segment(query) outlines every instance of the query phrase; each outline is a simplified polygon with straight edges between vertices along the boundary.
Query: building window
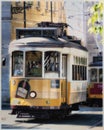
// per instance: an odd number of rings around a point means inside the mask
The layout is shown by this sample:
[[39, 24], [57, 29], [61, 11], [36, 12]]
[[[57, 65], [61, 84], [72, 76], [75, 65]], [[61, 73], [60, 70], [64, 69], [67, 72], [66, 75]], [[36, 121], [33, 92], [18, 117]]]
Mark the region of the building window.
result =
[[21, 5], [21, 2], [15, 2], [15, 6], [18, 7], [22, 6]]
[[56, 2], [54, 0], [54, 11], [56, 11]]
[[36, 9], [40, 9], [40, 0], [37, 0], [36, 3]]
[[33, 1], [28, 1], [26, 2], [27, 6], [32, 6], [33, 5]]
[[48, 8], [48, 0], [46, 0], [46, 5], [45, 9], [47, 12]]

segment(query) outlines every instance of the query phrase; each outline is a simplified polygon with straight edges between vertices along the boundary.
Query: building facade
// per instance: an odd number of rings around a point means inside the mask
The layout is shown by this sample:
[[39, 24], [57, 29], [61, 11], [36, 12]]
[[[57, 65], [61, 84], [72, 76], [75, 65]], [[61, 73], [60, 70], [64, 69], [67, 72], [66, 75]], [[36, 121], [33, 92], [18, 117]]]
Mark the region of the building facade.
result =
[[99, 35], [97, 35], [89, 33], [88, 28], [89, 30], [88, 24], [88, 20], [90, 16], [91, 18], [90, 8], [99, 1], [97, 0], [92, 0], [88, 1], [84, 0], [65, 0], [64, 4], [65, 8], [66, 16], [66, 21], [69, 26], [68, 27], [69, 33], [70, 35], [75, 36], [82, 41], [82, 45], [87, 47], [89, 54], [89, 65], [92, 62], [93, 58], [93, 56], [95, 56], [99, 55], [99, 52], [102, 52], [102, 48], [103, 48], [100, 42], [101, 40]]
[[86, 27], [85, 30], [85, 37], [87, 45], [87, 46], [89, 53], [89, 65], [93, 60], [93, 56], [97, 56], [101, 54], [103, 50], [103, 47], [101, 43], [101, 36], [98, 34], [93, 34], [92, 32], [92, 34], [88, 31], [89, 27], [88, 24], [88, 20], [91, 16], [91, 14], [90, 10], [93, 5], [99, 2], [97, 1], [99, 0], [92, 0], [90, 1], [85, 1], [84, 4], [84, 9], [85, 9], [87, 13], [86, 18], [84, 15], [85, 27]]
[[38, 23], [42, 21], [47, 22], [66, 22], [65, 14], [64, 9], [64, 1], [62, 0], [34, 0], [32, 1], [26, 1], [25, 3], [23, 2], [12, 2], [12, 27], [11, 38], [12, 40], [15, 39], [15, 32], [16, 28], [20, 27], [24, 27], [24, 23], [25, 25], [25, 27], [36, 27]]
[[66, 20], [69, 26], [68, 27], [68, 31], [69, 29], [68, 34], [70, 34], [71, 36], [75, 36], [82, 41], [84, 46], [86, 46], [85, 42], [84, 29], [84, 19], [83, 21], [84, 17], [84, 13], [83, 0], [65, 0], [64, 4], [65, 8], [66, 16]]
[[1, 79], [1, 83], [2, 87], [1, 85], [2, 93], [2, 103], [5, 104], [7, 102], [9, 102], [9, 66], [8, 68], [9, 64], [9, 59], [8, 46], [10, 42], [11, 38], [10, 33], [11, 35], [11, 2], [7, 2], [8, 1], [4, 2], [1, 2], [2, 8], [1, 7], [2, 12], [1, 10], [2, 14], [1, 15], [2, 19], [1, 23], [2, 25], [2, 29], [1, 36], [2, 34], [1, 44], [2, 42], [1, 46], [2, 52], [2, 57], [1, 55], [2, 59], [2, 66]]

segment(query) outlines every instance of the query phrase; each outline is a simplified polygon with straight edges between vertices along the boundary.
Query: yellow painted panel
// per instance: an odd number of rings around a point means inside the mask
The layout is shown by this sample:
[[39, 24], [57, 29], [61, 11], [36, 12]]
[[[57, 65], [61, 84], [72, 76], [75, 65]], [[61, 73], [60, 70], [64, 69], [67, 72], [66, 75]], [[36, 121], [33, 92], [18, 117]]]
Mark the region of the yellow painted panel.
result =
[[[83, 101], [83, 100], [87, 100], [85, 99], [86, 97], [86, 91], [81, 91], [77, 90], [75, 91], [71, 91], [71, 87], [72, 87], [70, 82], [67, 83], [67, 88], [66, 85], [66, 81], [64, 80], [60, 80], [60, 87], [58, 88], [51, 88], [51, 80], [49, 79], [30, 79], [28, 82], [30, 86], [30, 91], [34, 91], [38, 94], [37, 95], [35, 99], [31, 99], [31, 98], [28, 93], [28, 97], [25, 99], [15, 98], [16, 92], [18, 85], [19, 82], [25, 79], [21, 78], [22, 79], [18, 78], [11, 78], [10, 85], [10, 92], [11, 102], [12, 106], [14, 104], [15, 106], [15, 100], [17, 101], [17, 105], [25, 105], [29, 106], [27, 105], [44, 106], [60, 106], [62, 102], [63, 103], [67, 103], [68, 105], [71, 104]], [[99, 98], [101, 97], [99, 96], [98, 96]], [[19, 103], [18, 101], [19, 99]]]
[[103, 98], [103, 94], [91, 94], [90, 91], [91, 88], [94, 88], [94, 83], [90, 83], [88, 87], [88, 98], [95, 98], [102, 99]]
[[67, 104], [70, 104], [70, 82], [68, 82], [67, 85]]
[[51, 88], [51, 83], [50, 85], [51, 80], [49, 79], [50, 80], [46, 79], [38, 79], [40, 80], [34, 79], [28, 81], [28, 82], [30, 86], [30, 91], [35, 91], [37, 94], [36, 98], [32, 99], [31, 98], [29, 95], [26, 99], [18, 98], [15, 97], [18, 85], [20, 82], [21, 81], [25, 80], [21, 78], [22, 79], [18, 78], [11, 78], [10, 85], [10, 93], [11, 101], [11, 105], [24, 105], [29, 106], [27, 105], [32, 106], [60, 106], [61, 102], [61, 97], [60, 88]]
[[11, 98], [15, 97], [17, 88], [17, 86], [19, 82], [19, 81], [12, 78], [10, 81], [10, 96]]
[[56, 106], [57, 106], [57, 107], [61, 105], [60, 103], [60, 99], [24, 99], [16, 98], [12, 98], [11, 101], [11, 105], [24, 106], [54, 106], [52, 107]]
[[102, 99], [103, 97], [103, 95], [101, 94], [96, 94], [98, 95], [92, 94], [88, 96], [90, 97], [88, 98], [93, 98]]
[[62, 80], [60, 81], [61, 93], [61, 103], [66, 103], [66, 91], [67, 87], [66, 84], [66, 80]]

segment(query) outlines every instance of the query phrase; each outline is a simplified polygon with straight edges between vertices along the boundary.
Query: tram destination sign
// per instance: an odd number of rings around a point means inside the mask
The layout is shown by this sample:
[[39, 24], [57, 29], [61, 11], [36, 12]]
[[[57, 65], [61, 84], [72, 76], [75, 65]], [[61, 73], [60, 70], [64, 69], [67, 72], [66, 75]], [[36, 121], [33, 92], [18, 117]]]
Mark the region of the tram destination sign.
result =
[[101, 62], [102, 60], [102, 56], [94, 56], [93, 59], [94, 64], [96, 62]]

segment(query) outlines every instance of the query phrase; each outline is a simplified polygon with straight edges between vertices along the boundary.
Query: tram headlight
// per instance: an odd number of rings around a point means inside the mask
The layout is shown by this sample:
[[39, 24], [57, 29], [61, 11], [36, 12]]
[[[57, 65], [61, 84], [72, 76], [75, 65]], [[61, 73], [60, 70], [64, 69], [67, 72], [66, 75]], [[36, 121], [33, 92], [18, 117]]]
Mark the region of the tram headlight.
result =
[[12, 85], [15, 85], [16, 83], [16, 81], [14, 80], [12, 80]]
[[30, 93], [30, 97], [33, 98], [35, 98], [37, 95], [35, 91], [31, 91]]

